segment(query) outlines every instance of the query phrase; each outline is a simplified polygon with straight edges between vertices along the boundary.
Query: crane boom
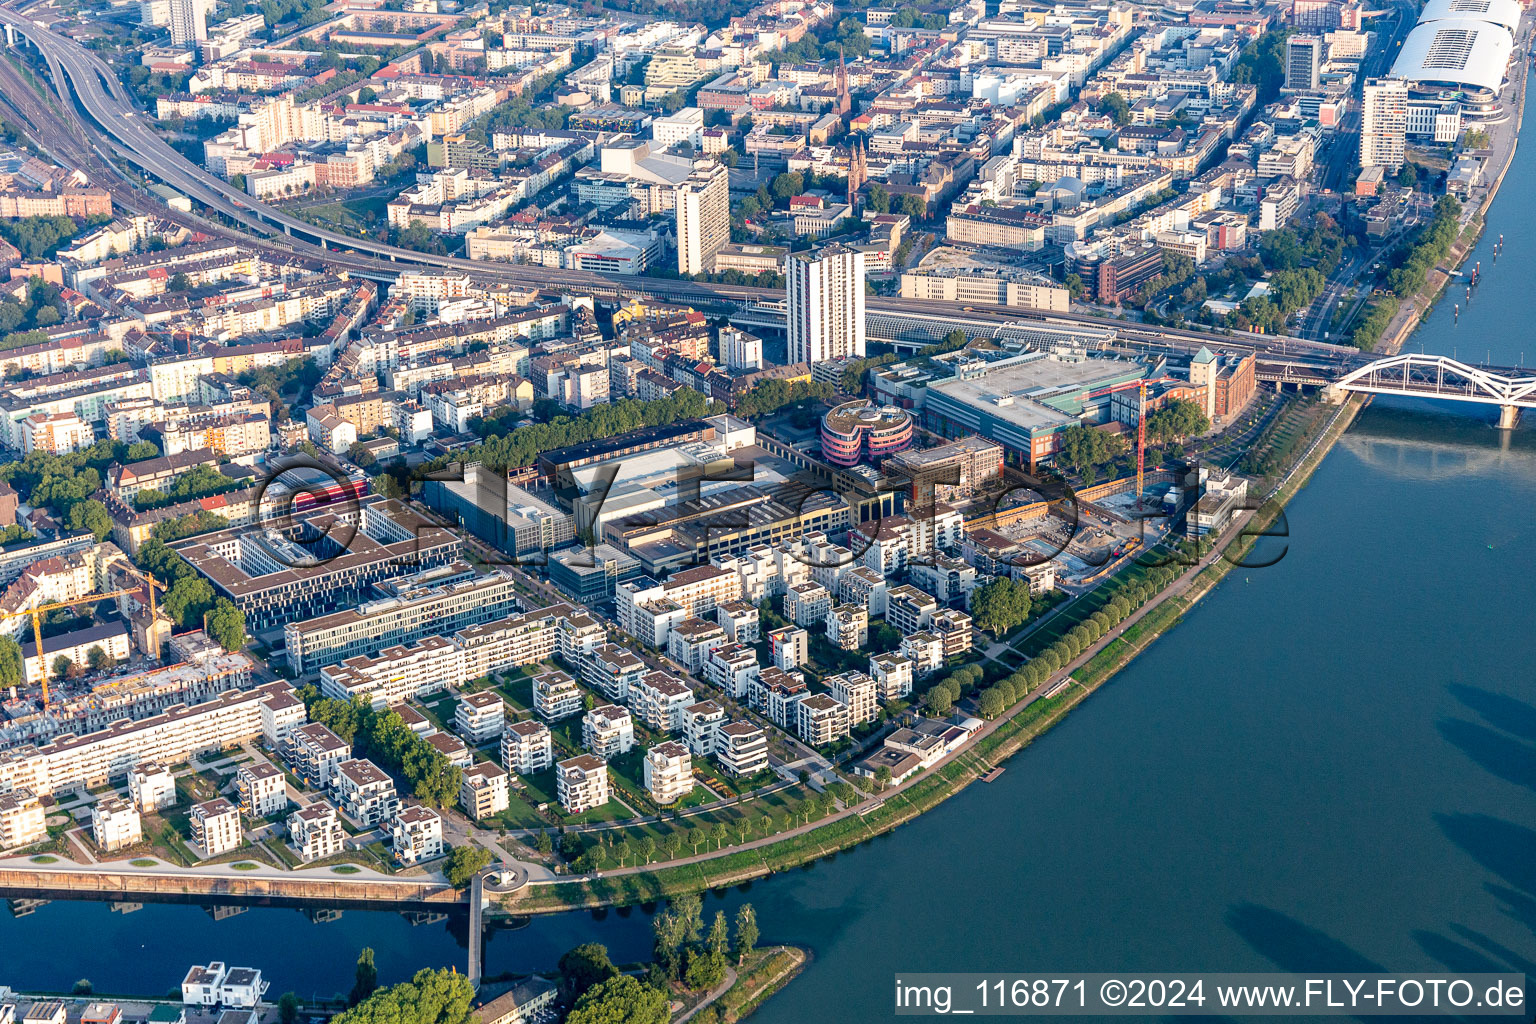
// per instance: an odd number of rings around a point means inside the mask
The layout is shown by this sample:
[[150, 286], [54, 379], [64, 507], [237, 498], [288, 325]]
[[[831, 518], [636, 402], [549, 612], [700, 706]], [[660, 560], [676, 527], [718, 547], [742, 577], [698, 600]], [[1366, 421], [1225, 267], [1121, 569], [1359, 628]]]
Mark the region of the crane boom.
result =
[[[84, 604], [92, 604], [118, 597], [138, 593], [137, 587], [87, 595], [75, 599], [40, 605], [34, 608], [15, 612], [0, 613], [0, 620], [7, 620], [22, 616], [31, 616], [37, 655], [41, 667], [43, 708], [47, 708], [50, 699], [48, 669], [45, 657], [41, 625], [43, 613]], [[148, 574], [134, 573], [145, 578], [150, 587], [151, 603], [153, 608], [153, 589], [156, 582]], [[25, 677], [25, 662], [23, 662], [23, 677]]]

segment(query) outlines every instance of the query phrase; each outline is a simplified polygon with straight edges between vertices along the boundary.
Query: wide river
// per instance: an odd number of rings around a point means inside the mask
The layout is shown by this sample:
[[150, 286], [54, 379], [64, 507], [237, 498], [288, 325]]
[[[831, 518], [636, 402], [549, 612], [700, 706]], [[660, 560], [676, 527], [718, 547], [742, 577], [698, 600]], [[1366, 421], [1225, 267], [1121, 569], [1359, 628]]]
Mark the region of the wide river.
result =
[[[1290, 507], [1288, 554], [1273, 568], [1236, 571], [1178, 627], [987, 785], [977, 784], [920, 820], [848, 854], [706, 900], [707, 915], [749, 899], [758, 909], [765, 941], [800, 942], [816, 954], [805, 974], [757, 1015], [761, 1024], [886, 1019], [894, 971], [1536, 970], [1536, 573], [1536, 429], [1501, 437], [1483, 407], [1379, 402], [1365, 413]], [[398, 913], [348, 911], [338, 920], [317, 924], [299, 910], [258, 908], [220, 919], [195, 906], [153, 905], [123, 915], [98, 902], [54, 902], [20, 918], [0, 909], [0, 985], [56, 990], [88, 977], [99, 991], [158, 993], [176, 984], [189, 964], [215, 959], [262, 967], [277, 993], [344, 991], [359, 947], [374, 946], [385, 982], [427, 965], [465, 964], [462, 920], [412, 925]], [[1536, 227], [1536, 159], [1527, 145], [1504, 185], [1479, 252], [1485, 281], [1456, 325], [1447, 301], [1414, 338], [1413, 347], [1509, 364], [1536, 359], [1536, 340], [1528, 340]], [[546, 917], [489, 935], [487, 971], [546, 969], [571, 945], [596, 938], [619, 960], [643, 958], [651, 943], [648, 912], [636, 910]], [[1491, 249], [1501, 231], [1508, 249], [1496, 264]]]

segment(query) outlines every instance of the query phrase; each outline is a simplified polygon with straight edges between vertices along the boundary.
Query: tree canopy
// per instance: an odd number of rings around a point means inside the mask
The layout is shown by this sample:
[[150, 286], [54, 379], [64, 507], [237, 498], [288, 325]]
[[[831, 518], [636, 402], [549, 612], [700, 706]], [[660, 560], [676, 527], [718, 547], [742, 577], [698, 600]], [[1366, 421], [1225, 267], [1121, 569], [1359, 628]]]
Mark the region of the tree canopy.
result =
[[971, 614], [977, 626], [999, 636], [1024, 623], [1029, 617], [1032, 602], [1027, 581], [1019, 581], [1006, 577], [1001, 577], [978, 588], [972, 593]]
[[666, 1024], [670, 1017], [669, 1002], [666, 993], [627, 975], [619, 975], [596, 984], [581, 996], [566, 1019], [566, 1024]]
[[445, 969], [424, 969], [416, 973], [410, 981], [377, 990], [353, 1007], [332, 1018], [333, 1024], [469, 1024], [473, 1018], [471, 1007], [474, 991], [468, 976]]

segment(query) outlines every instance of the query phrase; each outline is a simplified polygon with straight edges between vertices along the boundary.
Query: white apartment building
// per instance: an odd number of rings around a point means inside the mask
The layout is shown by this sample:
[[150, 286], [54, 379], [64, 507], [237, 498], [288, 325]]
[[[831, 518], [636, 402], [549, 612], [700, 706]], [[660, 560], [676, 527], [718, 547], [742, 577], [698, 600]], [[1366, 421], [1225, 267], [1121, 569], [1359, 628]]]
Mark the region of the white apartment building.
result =
[[293, 731], [307, 722], [307, 709], [302, 701], [290, 690], [274, 693], [261, 702], [260, 710], [261, 736], [269, 748], [281, 755], [286, 755]]
[[696, 162], [694, 171], [677, 187], [675, 198], [675, 220], [678, 255], [678, 269], [683, 275], [714, 272], [716, 256], [730, 240], [729, 170], [724, 166], [712, 160]]
[[169, 27], [172, 45], [178, 47], [193, 47], [207, 40], [206, 18], [213, 5], [209, 0], [169, 0]]
[[807, 363], [813, 365], [843, 358], [862, 358], [866, 351], [865, 278], [865, 254], [836, 242], [813, 251], [789, 254], [787, 266], [788, 336], [788, 358], [790, 363]]
[[454, 643], [462, 651], [464, 679], [476, 679], [495, 671], [540, 663], [557, 652], [562, 616], [571, 610], [567, 605], [558, 605], [460, 629], [454, 635]]
[[238, 809], [229, 801], [221, 797], [193, 806], [189, 816], [189, 823], [193, 843], [206, 857], [213, 857], [237, 848], [243, 840]]
[[1366, 80], [1363, 87], [1361, 110], [1359, 161], [1362, 167], [1382, 166], [1390, 172], [1398, 171], [1406, 160], [1406, 138], [1408, 125], [1409, 87], [1406, 79], [1387, 77]]
[[508, 772], [492, 762], [479, 762], [464, 770], [459, 794], [460, 802], [466, 812], [473, 820], [480, 821], [504, 812], [509, 807]]
[[768, 768], [768, 752], [766, 734], [762, 728], [749, 722], [742, 721], [726, 723], [719, 728], [716, 754], [719, 765], [726, 773], [739, 778], [752, 776]]
[[944, 655], [946, 659], [961, 657], [973, 648], [973, 633], [971, 617], [966, 613], [957, 609], [947, 608], [934, 613], [929, 628], [943, 639], [944, 647]]
[[594, 650], [607, 643], [607, 630], [603, 624], [586, 614], [571, 614], [561, 619], [557, 636], [557, 652], [561, 658], [579, 672]]
[[653, 747], [646, 753], [643, 770], [644, 784], [648, 793], [658, 805], [667, 806], [689, 795], [694, 787], [690, 750], [682, 744], [674, 741], [666, 741]]
[[888, 591], [886, 619], [887, 623], [905, 635], [929, 628], [939, 608], [938, 602], [933, 596], [910, 585], [902, 585]]
[[455, 713], [455, 729], [473, 746], [480, 746], [498, 739], [505, 728], [506, 706], [498, 694], [490, 689], [462, 695]]
[[255, 1008], [270, 987], [263, 979], [260, 969], [228, 966], [222, 962], [215, 961], [205, 966], [195, 965], [190, 968], [182, 983], [182, 1003], [191, 1006], [222, 1006], [228, 1008]]
[[819, 747], [833, 743], [849, 734], [849, 724], [848, 707], [827, 694], [811, 694], [798, 701], [796, 711], [797, 735], [810, 746]]
[[310, 723], [292, 731], [288, 752], [290, 766], [305, 784], [311, 788], [323, 790], [331, 786], [337, 767], [351, 758], [351, 746], [321, 723]]
[[732, 697], [739, 700], [745, 696], [752, 682], [760, 673], [756, 652], [751, 648], [739, 643], [731, 643], [711, 651], [704, 667], [704, 676], [706, 680]]
[[28, 788], [18, 788], [0, 794], [0, 849], [14, 849], [39, 843], [47, 838], [45, 813], [40, 799]]
[[609, 780], [606, 762], [591, 754], [582, 754], [560, 762], [557, 766], [557, 799], [567, 814], [579, 814], [607, 803], [610, 798]]
[[98, 849], [106, 853], [112, 853], [137, 844], [143, 840], [141, 813], [130, 801], [117, 797], [107, 797], [94, 804], [92, 815], [92, 838]]
[[912, 674], [916, 678], [922, 678], [942, 668], [944, 663], [944, 639], [936, 633], [926, 630], [921, 630], [903, 637], [900, 648], [900, 654], [910, 661]]
[[337, 810], [328, 800], [322, 798], [289, 814], [287, 821], [289, 844], [301, 861], [307, 863], [344, 852], [346, 835], [342, 825]]
[[91, 425], [72, 412], [46, 413], [37, 411], [20, 422], [22, 454], [40, 451], [58, 455], [74, 452], [90, 446], [95, 440], [94, 431]]
[[832, 607], [828, 612], [825, 619], [825, 635], [832, 644], [842, 650], [853, 651], [866, 645], [868, 637], [868, 613], [864, 606], [856, 604], [839, 604]]
[[668, 148], [685, 142], [696, 151], [702, 147], [702, 135], [704, 127], [704, 111], [697, 107], [683, 107], [673, 114], [659, 117], [652, 122], [652, 138], [659, 148]]
[[543, 723], [532, 720], [510, 723], [502, 734], [501, 745], [501, 760], [506, 769], [525, 775], [533, 774], [549, 768], [553, 763], [553, 747], [551, 731]]
[[239, 808], [242, 814], [254, 818], [263, 818], [285, 811], [288, 805], [285, 776], [281, 770], [266, 762], [259, 761], [239, 766], [236, 776], [236, 786]]
[[632, 716], [627, 709], [618, 705], [610, 704], [597, 707], [588, 712], [583, 721], [583, 743], [593, 754], [606, 760], [626, 753], [633, 747], [635, 739]]
[[685, 743], [692, 754], [698, 757], [709, 757], [717, 753], [720, 741], [720, 730], [727, 718], [723, 709], [717, 702], [705, 700], [686, 708], [683, 733]]
[[411, 806], [401, 809], [391, 824], [391, 844], [393, 854], [397, 862], [403, 865], [417, 864], [443, 856], [444, 848], [441, 817], [434, 811], [424, 806]]
[[644, 661], [631, 651], [623, 647], [605, 644], [595, 648], [587, 659], [584, 668], [584, 679], [588, 685], [601, 691], [611, 701], [623, 703], [630, 699], [630, 689], [649, 671]]
[[556, 721], [581, 713], [583, 709], [582, 691], [574, 679], [568, 674], [559, 670], [553, 670], [541, 674], [533, 679], [534, 712], [547, 721]]
[[127, 777], [131, 798], [142, 813], [154, 813], [175, 805], [177, 794], [173, 775], [168, 768], [157, 762], [144, 762], [134, 767]]
[[320, 690], [326, 696], [345, 701], [362, 696], [377, 710], [406, 699], [456, 686], [465, 679], [463, 654], [454, 643], [441, 636], [428, 636], [409, 646], [393, 646], [380, 651], [375, 656], [359, 655], [321, 669]]
[[149, 760], [171, 765], [185, 761], [193, 754], [215, 752], [262, 736], [262, 703], [273, 696], [293, 693], [286, 683], [273, 683], [253, 689], [227, 692], [210, 701], [170, 709], [159, 715], [131, 722], [117, 722], [111, 727], [79, 736], [63, 735], [43, 745], [22, 745], [0, 752], [0, 789], [28, 788], [40, 797], [74, 789], [88, 789], [128, 775], [136, 765]]
[[831, 595], [825, 587], [815, 582], [805, 582], [789, 589], [784, 596], [783, 603], [785, 617], [798, 626], [808, 629], [819, 629], [823, 627], [827, 614], [831, 607]]
[[663, 732], [677, 732], [684, 726], [684, 710], [695, 702], [695, 693], [679, 679], [664, 672], [654, 671], [644, 676], [631, 690], [631, 706], [636, 717], [649, 728]]
[[914, 662], [903, 654], [886, 653], [871, 656], [869, 673], [874, 679], [877, 685], [879, 699], [885, 701], [901, 700], [907, 697], [912, 691]]
[[849, 568], [839, 579], [839, 597], [843, 602], [862, 605], [872, 618], [883, 618], [886, 613], [887, 583], [883, 574], [865, 565], [856, 565]]
[[400, 805], [393, 780], [369, 759], [352, 759], [337, 765], [330, 790], [344, 814], [360, 827], [369, 827], [382, 824], [394, 817]]
[[716, 609], [717, 620], [729, 641], [741, 644], [755, 644], [761, 639], [760, 612], [758, 607], [744, 600], [721, 603]]
[[785, 671], [790, 671], [806, 663], [808, 659], [809, 635], [805, 629], [792, 626], [787, 626], [769, 632], [770, 653], [775, 667]]
[[[651, 647], [666, 647], [668, 631], [672, 623], [688, 617], [711, 618], [719, 604], [742, 599], [742, 577], [734, 570], [711, 565], [693, 567], [673, 573], [665, 583], [659, 584], [647, 577], [618, 584], [615, 594], [619, 624], [623, 630]], [[647, 606], [681, 610], [681, 619], [658, 613], [655, 608]]]
[[725, 630], [718, 623], [690, 617], [670, 628], [668, 636], [667, 649], [670, 657], [682, 665], [689, 673], [697, 675], [701, 672], [711, 650], [728, 642]]
[[860, 672], [848, 672], [827, 677], [823, 681], [830, 695], [848, 709], [850, 727], [873, 721], [878, 717], [879, 684], [870, 676]]

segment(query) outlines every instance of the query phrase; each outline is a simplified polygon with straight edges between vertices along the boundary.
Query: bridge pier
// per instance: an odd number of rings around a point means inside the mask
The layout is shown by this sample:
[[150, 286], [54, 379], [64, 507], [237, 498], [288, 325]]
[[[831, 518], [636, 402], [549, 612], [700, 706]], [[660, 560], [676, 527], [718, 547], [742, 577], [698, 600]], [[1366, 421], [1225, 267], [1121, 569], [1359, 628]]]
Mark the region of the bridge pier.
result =
[[1518, 425], [1521, 413], [1520, 407], [1513, 405], [1500, 406], [1499, 430], [1512, 430]]
[[16, 45], [17, 37], [16, 31], [14, 26], [10, 24], [5, 24], [5, 35], [7, 45], [13, 47]]

